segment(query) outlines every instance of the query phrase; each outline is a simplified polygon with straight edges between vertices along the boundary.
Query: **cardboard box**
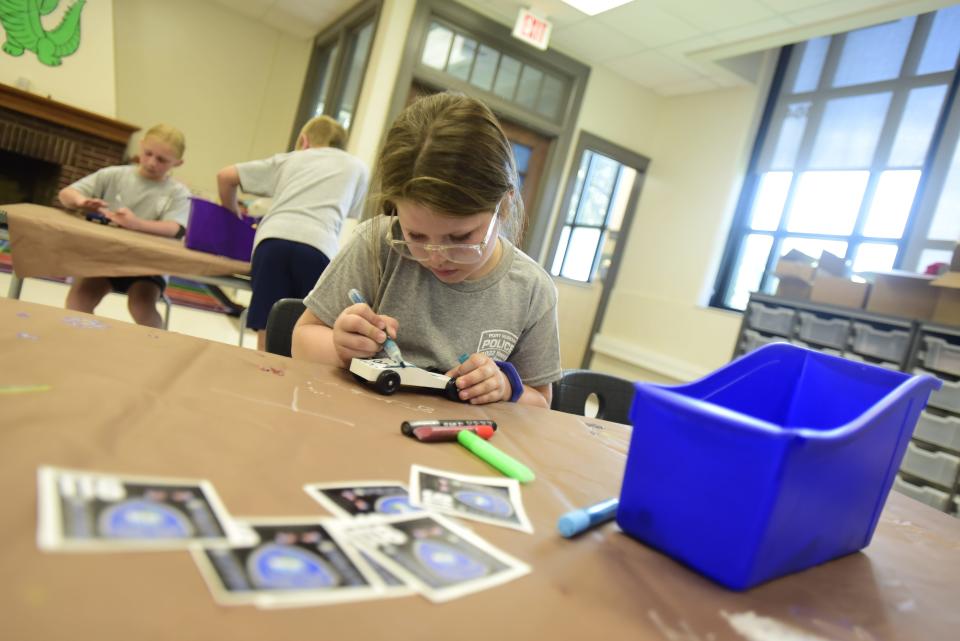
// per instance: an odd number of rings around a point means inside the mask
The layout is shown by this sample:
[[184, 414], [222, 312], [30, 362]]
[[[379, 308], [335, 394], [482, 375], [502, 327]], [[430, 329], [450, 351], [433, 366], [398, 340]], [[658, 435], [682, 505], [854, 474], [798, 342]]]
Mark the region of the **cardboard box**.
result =
[[[937, 323], [960, 326], [960, 270], [949, 272], [935, 279], [931, 284], [932, 288], [936, 288], [939, 294], [930, 319]], [[954, 252], [954, 262], [956, 262], [960, 252]]]
[[867, 282], [855, 282], [849, 279], [821, 273], [816, 273], [810, 291], [809, 301], [813, 302], [853, 308], [862, 308], [867, 299], [870, 286]]
[[822, 252], [820, 259], [816, 260], [811, 257], [796, 250], [791, 250], [779, 260], [774, 271], [779, 280], [776, 296], [797, 300], [809, 300], [813, 302], [862, 309], [869, 290], [869, 284], [865, 282], [855, 282], [845, 276], [847, 270], [844, 260], [828, 252]]
[[873, 284], [866, 307], [867, 311], [913, 319], [928, 320], [932, 319], [939, 296], [939, 291], [931, 285], [936, 277], [906, 271], [890, 271], [873, 273]]

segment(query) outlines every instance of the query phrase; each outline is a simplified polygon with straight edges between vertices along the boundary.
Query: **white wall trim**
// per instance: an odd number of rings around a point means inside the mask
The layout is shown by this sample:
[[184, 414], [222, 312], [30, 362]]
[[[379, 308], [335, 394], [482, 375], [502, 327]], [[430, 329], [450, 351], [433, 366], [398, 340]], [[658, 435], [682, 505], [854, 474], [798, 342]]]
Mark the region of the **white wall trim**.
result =
[[653, 372], [684, 382], [696, 380], [708, 374], [710, 370], [683, 360], [678, 359], [661, 353], [642, 348], [633, 343], [621, 339], [600, 334], [596, 334], [592, 342], [592, 348], [595, 352]]

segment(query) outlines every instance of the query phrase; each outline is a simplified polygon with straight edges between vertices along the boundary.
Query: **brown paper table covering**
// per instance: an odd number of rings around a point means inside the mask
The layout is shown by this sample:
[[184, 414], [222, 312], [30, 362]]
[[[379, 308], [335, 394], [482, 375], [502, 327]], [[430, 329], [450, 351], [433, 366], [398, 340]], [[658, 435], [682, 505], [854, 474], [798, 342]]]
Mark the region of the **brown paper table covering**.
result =
[[180, 240], [90, 222], [79, 216], [54, 208], [22, 203], [0, 206], [0, 210], [6, 211], [14, 270], [18, 277], [127, 276], [156, 274], [213, 276], [249, 273], [250, 263], [185, 248]]
[[[570, 542], [555, 533], [560, 513], [618, 494], [630, 429], [607, 422], [509, 404], [473, 407], [403, 391], [386, 398], [358, 384], [344, 371], [110, 320], [101, 329], [76, 322], [93, 316], [0, 298], [0, 385], [50, 385], [50, 391], [0, 396], [0, 568], [0, 638], [7, 639], [390, 639], [653, 639], [669, 641], [785, 640], [783, 629], [794, 629], [804, 641], [956, 640], [960, 624], [960, 521], [892, 492], [871, 545], [866, 550], [741, 593], [727, 591], [607, 525]], [[41, 553], [36, 546], [36, 469], [43, 464], [120, 473], [206, 478], [216, 486], [228, 510], [235, 516], [288, 516], [325, 514], [300, 488], [308, 482], [391, 478], [406, 482], [412, 463], [468, 474], [496, 474], [455, 443], [422, 444], [400, 435], [399, 424], [406, 419], [482, 417], [498, 421], [497, 446], [531, 466], [538, 478], [521, 492], [535, 535], [469, 522], [481, 536], [532, 566], [530, 576], [438, 606], [418, 597], [278, 611], [218, 606], [186, 552], [90, 554]], [[729, 620], [779, 625], [780, 632], [758, 637], [736, 632]]]

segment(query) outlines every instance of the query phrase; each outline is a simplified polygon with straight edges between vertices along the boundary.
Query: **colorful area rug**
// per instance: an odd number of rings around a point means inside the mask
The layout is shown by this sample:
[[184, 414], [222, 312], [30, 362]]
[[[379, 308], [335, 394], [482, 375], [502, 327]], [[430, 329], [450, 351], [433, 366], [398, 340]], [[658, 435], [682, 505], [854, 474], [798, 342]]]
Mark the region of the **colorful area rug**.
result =
[[[235, 317], [240, 315], [244, 307], [234, 302], [217, 286], [204, 284], [179, 277], [171, 276], [166, 291], [167, 296], [173, 304], [192, 308], [200, 310], [226, 314]], [[12, 272], [12, 258], [9, 247], [9, 240], [0, 239], [0, 272], [8, 273]], [[63, 278], [50, 278], [45, 280], [64, 282]]]

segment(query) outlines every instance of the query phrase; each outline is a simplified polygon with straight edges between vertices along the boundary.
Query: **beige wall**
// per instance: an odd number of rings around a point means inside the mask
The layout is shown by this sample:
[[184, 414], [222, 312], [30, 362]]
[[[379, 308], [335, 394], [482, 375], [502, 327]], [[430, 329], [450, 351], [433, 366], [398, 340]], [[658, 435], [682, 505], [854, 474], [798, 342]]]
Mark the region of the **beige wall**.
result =
[[725, 90], [664, 99], [652, 144], [652, 161], [628, 242], [627, 251], [600, 335], [609, 340], [605, 351], [627, 354], [631, 361], [683, 381], [706, 373], [730, 360], [741, 315], [705, 307], [747, 162], [761, 96], [757, 88]]
[[[88, 0], [81, 13], [81, 41], [78, 50], [70, 56], [63, 59], [61, 66], [51, 67], [39, 62], [35, 53], [27, 51], [19, 57], [14, 57], [0, 51], [0, 83], [18, 87], [76, 107], [111, 117], [115, 117], [116, 105], [114, 78], [113, 15], [112, 0]], [[64, 13], [72, 2], [62, 2], [56, 10], [42, 19], [43, 28], [48, 31], [54, 30], [60, 23]]]
[[215, 174], [222, 166], [286, 151], [311, 51], [311, 40], [293, 37], [214, 3], [191, 0], [114, 0], [116, 64], [117, 117], [145, 128], [163, 120], [185, 131], [187, 143], [185, 163], [174, 175], [194, 189], [209, 195], [215, 194]]

